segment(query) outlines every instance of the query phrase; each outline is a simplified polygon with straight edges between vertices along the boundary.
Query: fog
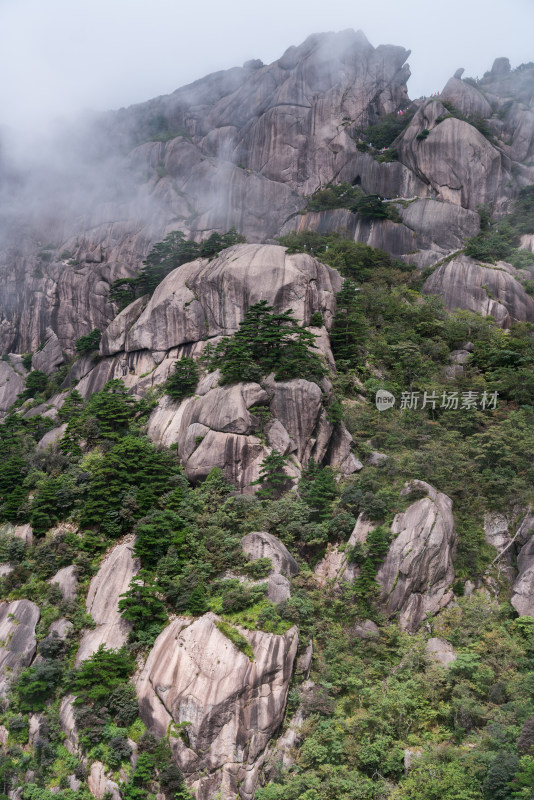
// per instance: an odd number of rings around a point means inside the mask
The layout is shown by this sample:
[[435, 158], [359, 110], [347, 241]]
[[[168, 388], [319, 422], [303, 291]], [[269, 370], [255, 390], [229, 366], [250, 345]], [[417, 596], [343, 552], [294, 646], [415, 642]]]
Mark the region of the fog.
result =
[[438, 91], [458, 67], [465, 67], [466, 75], [481, 76], [496, 56], [507, 55], [514, 66], [534, 59], [534, 3], [530, 0], [509, 0], [505, 5], [495, 0], [448, 0], [447, 4], [421, 0], [383, 0], [376, 2], [357, 0], [335, 0], [313, 4], [299, 0], [271, 0], [268, 4], [234, 0], [224, 3], [206, 0], [202, 4], [167, 0], [0, 0], [0, 122], [15, 131], [37, 134], [65, 124], [65, 120], [87, 109], [102, 110], [126, 106], [169, 92], [212, 71], [239, 65], [251, 58], [261, 58], [266, 64], [278, 58], [289, 45], [299, 44], [311, 33], [348, 28], [362, 29], [372, 44], [399, 44], [412, 51], [409, 61], [413, 73], [408, 86], [411, 98]]

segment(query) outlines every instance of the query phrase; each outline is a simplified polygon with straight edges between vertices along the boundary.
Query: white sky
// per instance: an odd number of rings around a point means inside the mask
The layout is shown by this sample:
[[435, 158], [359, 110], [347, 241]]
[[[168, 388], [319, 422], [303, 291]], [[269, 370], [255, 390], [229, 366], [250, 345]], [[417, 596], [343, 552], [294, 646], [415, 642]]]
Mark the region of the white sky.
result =
[[117, 108], [169, 92], [212, 71], [240, 65], [250, 58], [261, 58], [266, 64], [278, 58], [289, 45], [301, 43], [310, 33], [349, 28], [362, 29], [372, 44], [397, 44], [412, 50], [409, 62], [413, 74], [408, 86], [411, 98], [438, 91], [458, 67], [466, 67], [466, 75], [481, 76], [498, 56], [508, 56], [514, 66], [526, 61], [534, 61], [534, 0], [368, 0], [329, 0], [319, 3], [308, 0], [225, 0], [207, 0], [186, 3], [182, 0], [0, 0], [0, 125], [29, 130], [43, 128], [59, 117], [69, 117], [82, 110]]

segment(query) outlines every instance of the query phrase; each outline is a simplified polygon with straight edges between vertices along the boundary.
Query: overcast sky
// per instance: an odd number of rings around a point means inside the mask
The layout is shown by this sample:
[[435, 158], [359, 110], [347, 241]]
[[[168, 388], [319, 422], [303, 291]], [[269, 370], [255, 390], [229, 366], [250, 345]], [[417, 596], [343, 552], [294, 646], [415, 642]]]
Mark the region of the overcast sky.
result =
[[301, 0], [225, 0], [204, 0], [200, 2], [177, 0], [0, 0], [0, 124], [38, 128], [58, 117], [69, 116], [81, 110], [117, 108], [169, 92], [212, 71], [238, 65], [251, 58], [261, 58], [266, 64], [278, 58], [289, 45], [301, 43], [311, 33], [349, 28], [362, 29], [372, 44], [398, 44], [412, 50], [409, 62], [413, 74], [408, 86], [411, 98], [439, 90], [458, 67], [466, 67], [466, 75], [481, 76], [496, 56], [507, 55], [514, 66], [534, 59], [534, 0], [437, 0], [326, 0], [320, 3]]

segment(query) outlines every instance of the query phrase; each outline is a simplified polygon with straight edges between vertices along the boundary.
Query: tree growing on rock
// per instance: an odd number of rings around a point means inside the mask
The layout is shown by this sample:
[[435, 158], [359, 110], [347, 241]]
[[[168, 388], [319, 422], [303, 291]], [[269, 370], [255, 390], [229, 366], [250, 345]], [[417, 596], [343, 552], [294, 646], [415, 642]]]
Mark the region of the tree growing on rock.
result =
[[327, 373], [317, 353], [312, 352], [316, 336], [309, 331], [300, 327], [299, 323], [290, 310], [280, 313], [275, 313], [273, 308], [263, 300], [248, 309], [238, 331], [233, 336], [223, 338], [215, 348], [210, 366], [220, 368], [222, 377], [221, 383], [231, 383], [241, 381], [257, 381], [263, 376], [274, 372], [275, 380], [288, 380], [294, 378], [303, 378], [317, 381]]

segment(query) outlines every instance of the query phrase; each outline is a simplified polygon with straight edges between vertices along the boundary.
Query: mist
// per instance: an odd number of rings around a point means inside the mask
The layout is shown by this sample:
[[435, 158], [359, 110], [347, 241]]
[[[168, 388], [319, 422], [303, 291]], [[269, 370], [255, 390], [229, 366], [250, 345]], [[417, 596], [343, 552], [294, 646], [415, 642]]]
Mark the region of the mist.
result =
[[0, 5], [0, 125], [33, 137], [64, 126], [71, 117], [89, 110], [99, 111], [131, 105], [172, 91], [213, 71], [238, 66], [248, 59], [259, 58], [266, 64], [280, 57], [287, 47], [300, 44], [309, 34], [347, 28], [362, 29], [372, 44], [397, 44], [411, 50], [410, 64], [413, 75], [407, 87], [412, 98], [437, 92], [458, 67], [465, 67], [467, 76], [482, 76], [497, 56], [509, 56], [513, 66], [534, 59], [531, 31], [534, 27], [534, 4], [529, 0], [511, 0], [504, 5], [493, 0], [451, 0], [446, 4], [431, 3], [426, 0], [383, 0], [378, 4], [356, 0], [334, 0], [320, 5], [293, 0], [272, 0], [267, 7], [239, 0], [223, 3], [206, 0], [202, 6], [169, 0], [123, 0], [1, 0]]

